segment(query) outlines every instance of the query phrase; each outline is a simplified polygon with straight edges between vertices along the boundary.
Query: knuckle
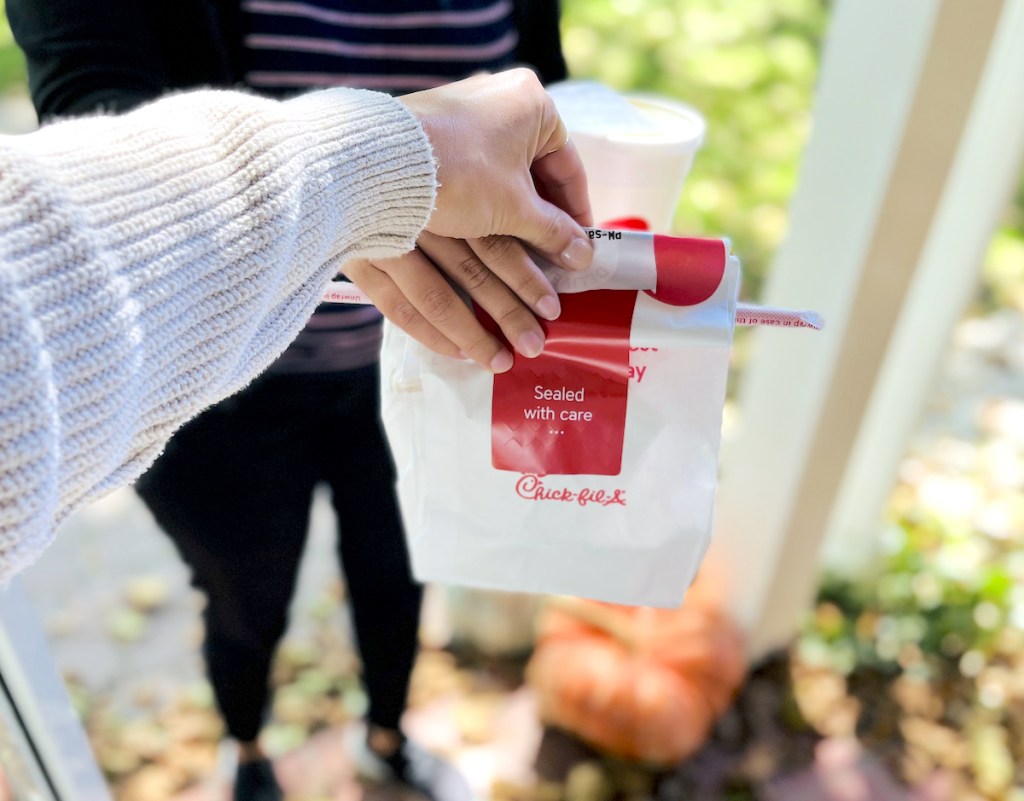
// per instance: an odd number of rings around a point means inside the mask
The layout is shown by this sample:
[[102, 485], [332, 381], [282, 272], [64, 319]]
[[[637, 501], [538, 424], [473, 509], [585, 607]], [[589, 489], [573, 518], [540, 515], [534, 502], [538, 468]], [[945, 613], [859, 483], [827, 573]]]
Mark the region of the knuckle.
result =
[[523, 305], [519, 304], [509, 306], [502, 310], [496, 315], [495, 320], [501, 329], [508, 334], [523, 330], [530, 326], [533, 317]]
[[511, 70], [512, 77], [520, 87], [540, 88], [541, 84], [537, 74], [530, 68], [524, 66], [520, 66]]
[[480, 335], [474, 338], [463, 350], [469, 357], [484, 363], [489, 363], [500, 349], [499, 343], [491, 336], [481, 331]]
[[407, 331], [412, 327], [420, 320], [421, 316], [418, 310], [407, 300], [396, 304], [391, 308], [390, 316], [393, 322], [400, 328]]
[[513, 238], [506, 236], [488, 236], [479, 241], [481, 249], [488, 259], [497, 262], [507, 261], [512, 258], [514, 254], [515, 242]]
[[536, 295], [538, 300], [545, 293], [538, 283], [536, 276], [530, 271], [525, 271], [517, 275], [510, 287], [519, 297], [526, 298]]
[[563, 246], [568, 243], [568, 238], [559, 218], [556, 215], [552, 214], [547, 216], [543, 223], [541, 234], [543, 240], [551, 246], [552, 250], [561, 250]]
[[468, 291], [474, 291], [486, 283], [491, 277], [491, 273], [482, 261], [473, 253], [467, 256], [457, 264], [457, 278], [460, 284]]
[[456, 296], [450, 289], [435, 288], [428, 291], [423, 298], [423, 304], [426, 316], [432, 320], [442, 322], [450, 318], [455, 310]]

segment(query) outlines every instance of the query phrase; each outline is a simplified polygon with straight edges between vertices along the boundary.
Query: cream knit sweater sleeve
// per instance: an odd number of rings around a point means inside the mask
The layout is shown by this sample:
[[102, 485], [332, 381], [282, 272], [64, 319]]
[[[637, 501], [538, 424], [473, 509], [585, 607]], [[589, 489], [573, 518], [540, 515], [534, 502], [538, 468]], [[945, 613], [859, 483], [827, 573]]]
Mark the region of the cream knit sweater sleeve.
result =
[[357, 90], [329, 90], [282, 103], [231, 92], [200, 92], [164, 99], [125, 116], [61, 122], [24, 137], [0, 138], [0, 581], [32, 562], [51, 539], [56, 525], [74, 508], [138, 477], [150, 465], [174, 430], [199, 411], [247, 384], [285, 348], [311, 315], [324, 286], [349, 257], [395, 256], [411, 249], [432, 208], [437, 183], [430, 146], [416, 119], [391, 97]]

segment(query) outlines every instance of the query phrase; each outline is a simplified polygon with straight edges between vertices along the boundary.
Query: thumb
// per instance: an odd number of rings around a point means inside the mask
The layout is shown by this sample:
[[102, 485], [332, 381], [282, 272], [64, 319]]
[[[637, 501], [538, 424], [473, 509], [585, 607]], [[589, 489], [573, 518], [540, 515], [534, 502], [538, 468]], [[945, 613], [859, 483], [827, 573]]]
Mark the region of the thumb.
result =
[[527, 243], [553, 263], [570, 270], [582, 270], [589, 266], [593, 258], [593, 247], [585, 231], [569, 214], [534, 193], [531, 201], [521, 207], [520, 216], [510, 232]]

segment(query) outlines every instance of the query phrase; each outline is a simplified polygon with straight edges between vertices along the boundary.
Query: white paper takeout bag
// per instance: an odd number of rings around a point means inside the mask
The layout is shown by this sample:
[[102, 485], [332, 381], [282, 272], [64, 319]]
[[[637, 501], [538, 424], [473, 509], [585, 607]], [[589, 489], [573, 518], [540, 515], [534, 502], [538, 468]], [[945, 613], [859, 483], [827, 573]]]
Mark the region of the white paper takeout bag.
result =
[[681, 601], [708, 545], [714, 508], [721, 420], [740, 275], [739, 264], [724, 240], [686, 239], [639, 232], [595, 229], [595, 262], [585, 273], [550, 272], [564, 304], [560, 320], [545, 325], [546, 349], [536, 360], [517, 356], [513, 370], [495, 377], [473, 363], [438, 356], [388, 324], [382, 352], [383, 416], [398, 470], [398, 485], [415, 576], [421, 580], [516, 591], [568, 594], [627, 604], [675, 607]]

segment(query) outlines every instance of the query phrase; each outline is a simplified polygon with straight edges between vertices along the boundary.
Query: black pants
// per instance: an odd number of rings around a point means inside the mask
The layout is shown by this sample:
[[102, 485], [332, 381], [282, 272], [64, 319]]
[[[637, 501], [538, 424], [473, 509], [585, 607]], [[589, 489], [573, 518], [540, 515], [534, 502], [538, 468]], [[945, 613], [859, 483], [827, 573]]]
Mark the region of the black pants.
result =
[[194, 586], [206, 594], [204, 654], [216, 698], [231, 736], [249, 742], [258, 736], [267, 702], [271, 658], [287, 624], [287, 612], [306, 538], [312, 492], [321, 480], [329, 485], [340, 526], [339, 546], [370, 705], [369, 722], [395, 729], [405, 705], [409, 676], [415, 655], [422, 590], [412, 579], [394, 488], [394, 468], [379, 419], [377, 366], [330, 375], [269, 375], [194, 419], [173, 438], [165, 453], [137, 484], [138, 492], [191, 567]]

